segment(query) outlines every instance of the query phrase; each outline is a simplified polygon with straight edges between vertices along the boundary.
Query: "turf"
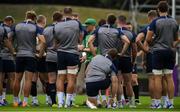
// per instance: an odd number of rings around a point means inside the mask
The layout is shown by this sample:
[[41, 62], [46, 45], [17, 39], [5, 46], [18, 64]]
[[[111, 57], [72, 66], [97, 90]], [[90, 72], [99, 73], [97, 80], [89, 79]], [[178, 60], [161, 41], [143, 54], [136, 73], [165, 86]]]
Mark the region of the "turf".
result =
[[[175, 108], [173, 109], [167, 110], [169, 109], [163, 109], [153, 110], [148, 108], [149, 106], [150, 98], [146, 96], [146, 97], [144, 96], [140, 97], [141, 105], [138, 105], [136, 109], [130, 109], [126, 107], [123, 109], [113, 109], [115, 110], [109, 109], [104, 109], [106, 108], [95, 110], [91, 110], [86, 107], [82, 106], [81, 106], [77, 108], [73, 107], [69, 109], [61, 109], [48, 107], [45, 103], [45, 95], [39, 95], [38, 97], [40, 104], [40, 106], [38, 107], [25, 107], [27, 108], [19, 107], [12, 107], [12, 104], [10, 103], [9, 105], [2, 107], [0, 107], [0, 112], [31, 112], [48, 112], [55, 111], [66, 112], [70, 111], [75, 112], [93, 112], [91, 111], [100, 112], [109, 112], [120, 111], [124, 112], [131, 111], [137, 112], [138, 111], [168, 111], [178, 111], [180, 112], [180, 97], [176, 97], [174, 101], [175, 103]], [[81, 105], [85, 101], [86, 97], [86, 96], [82, 95], [84, 96], [77, 96], [76, 99], [76, 104]], [[12, 102], [13, 97], [10, 95], [9, 96], [8, 94], [7, 99], [9, 102]]]

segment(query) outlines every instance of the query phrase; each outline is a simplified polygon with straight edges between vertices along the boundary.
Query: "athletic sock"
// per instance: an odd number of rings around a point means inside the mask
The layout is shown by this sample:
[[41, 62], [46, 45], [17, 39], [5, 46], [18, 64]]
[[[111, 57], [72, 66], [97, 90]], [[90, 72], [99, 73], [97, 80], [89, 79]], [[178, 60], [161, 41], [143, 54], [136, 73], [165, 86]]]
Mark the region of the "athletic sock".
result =
[[175, 105], [174, 104], [174, 100], [173, 99], [169, 99], [169, 104]]
[[28, 97], [24, 97], [24, 100], [23, 101], [27, 103], [28, 103]]
[[168, 100], [168, 96], [162, 96], [162, 103], [163, 105], [167, 105]]
[[71, 94], [67, 93], [66, 98], [66, 105], [69, 106], [70, 106], [72, 97], [73, 94]]
[[100, 95], [97, 95], [97, 104], [101, 104], [100, 97]]
[[36, 97], [37, 95], [37, 83], [33, 81], [32, 80], [31, 91], [31, 96]]
[[160, 104], [161, 102], [161, 100], [159, 99], [155, 99], [155, 104], [156, 106]]
[[34, 97], [32, 97], [32, 101], [35, 103], [38, 103], [38, 100], [36, 96]]
[[49, 85], [49, 90], [52, 103], [53, 104], [51, 105], [56, 104], [56, 84], [54, 83], [50, 84]]
[[129, 103], [131, 105], [135, 105], [135, 101], [134, 96], [132, 97], [128, 97]]
[[121, 96], [121, 100], [125, 100], [125, 98], [123, 94]]
[[134, 87], [133, 85], [133, 90], [135, 97], [135, 102], [138, 102], [139, 104], [139, 85], [135, 85]]
[[14, 97], [14, 102], [18, 102], [19, 104], [19, 97]]
[[151, 104], [152, 106], [155, 105], [156, 99], [151, 99]]
[[76, 93], [73, 93], [71, 101], [75, 102], [73, 101], [75, 101]]
[[58, 101], [58, 105], [59, 104], [63, 105], [64, 103], [64, 92], [57, 92]]
[[2, 97], [3, 100], [6, 99], [6, 88], [3, 88]]
[[102, 99], [102, 101], [107, 101], [106, 95], [101, 95]]
[[1, 94], [0, 97], [0, 103], [3, 102], [3, 98]]

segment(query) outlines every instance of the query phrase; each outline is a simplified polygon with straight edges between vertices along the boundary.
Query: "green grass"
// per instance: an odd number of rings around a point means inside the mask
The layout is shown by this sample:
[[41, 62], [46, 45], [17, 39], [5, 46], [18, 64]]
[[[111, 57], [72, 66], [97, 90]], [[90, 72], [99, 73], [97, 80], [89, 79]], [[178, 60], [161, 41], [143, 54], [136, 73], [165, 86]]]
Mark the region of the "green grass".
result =
[[[81, 106], [78, 108], [72, 107], [74, 108], [68, 109], [62, 109], [47, 107], [49, 106], [45, 105], [45, 95], [39, 95], [38, 97], [40, 104], [40, 106], [38, 107], [25, 107], [27, 108], [19, 107], [12, 107], [12, 104], [8, 104], [10, 105], [4, 107], [0, 107], [0, 112], [6, 112], [4, 111], [8, 112], [12, 111], [17, 112], [43, 112], [41, 111], [46, 112], [56, 111], [65, 112], [69, 112], [67, 111], [74, 112], [93, 112], [91, 111], [100, 112], [109, 112], [120, 111], [124, 112], [129, 111], [136, 111], [134, 112], [141, 111], [154, 111], [156, 110], [149, 109], [150, 98], [146, 96], [146, 97], [143, 96], [141, 97], [140, 98], [141, 103], [143, 104], [136, 107], [138, 108], [134, 109], [130, 109], [126, 107], [123, 109], [114, 109], [116, 110], [108, 109], [104, 109], [106, 108], [95, 110], [91, 110], [86, 107]], [[180, 111], [180, 97], [176, 97], [174, 101], [175, 103], [175, 108], [170, 110], [166, 109], [160, 109], [155, 111]], [[76, 104], [81, 105], [85, 101], [86, 97], [87, 96], [77, 96], [76, 99]], [[12, 102], [13, 97], [9, 95], [8, 94], [7, 99], [10, 102]]]
[[[36, 14], [42, 14], [46, 16], [47, 16], [48, 24], [51, 23], [51, 17], [53, 12], [57, 10], [61, 10], [66, 6], [60, 5], [16, 5], [0, 4], [0, 20], [2, 20], [5, 16], [10, 15], [12, 15], [16, 20], [16, 22], [20, 22], [24, 20], [26, 10], [34, 10], [38, 13]], [[101, 19], [102, 18], [106, 19], [107, 14], [112, 13], [116, 14], [117, 15], [127, 15], [125, 16], [130, 17], [131, 13], [129, 13], [126, 11], [115, 10], [107, 9], [96, 8], [84, 7], [80, 7], [72, 6], [73, 10], [78, 13], [80, 14], [80, 19], [82, 23], [89, 17], [91, 17], [97, 19], [97, 21]], [[143, 24], [147, 23], [146, 15], [144, 14], [137, 14], [137, 17], [138, 23]]]

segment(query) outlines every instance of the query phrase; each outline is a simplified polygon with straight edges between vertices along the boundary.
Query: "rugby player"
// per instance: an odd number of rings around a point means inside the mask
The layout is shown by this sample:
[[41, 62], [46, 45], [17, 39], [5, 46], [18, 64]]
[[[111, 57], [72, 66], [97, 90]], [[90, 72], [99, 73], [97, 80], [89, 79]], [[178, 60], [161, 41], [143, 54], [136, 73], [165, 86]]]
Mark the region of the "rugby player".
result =
[[[17, 24], [13, 30], [14, 32], [15, 37], [17, 40], [17, 44], [16, 63], [16, 69], [15, 80], [13, 90], [14, 97], [14, 101], [13, 105], [16, 107], [18, 106], [19, 102], [18, 93], [19, 95], [20, 87], [20, 83], [22, 79], [23, 75], [25, 75], [24, 90], [24, 99], [22, 105], [24, 107], [28, 106], [28, 99], [31, 89], [31, 83], [33, 75], [36, 71], [36, 61], [35, 57], [36, 53], [36, 37], [38, 37], [40, 42], [42, 45], [43, 46], [45, 42], [44, 36], [42, 34], [42, 30], [35, 24], [36, 18], [36, 13], [33, 11], [27, 11], [26, 14], [25, 21]], [[40, 50], [39, 57], [42, 57], [43, 53], [42, 55], [43, 50]], [[41, 46], [40, 48], [42, 48]]]
[[[174, 42], [177, 42], [178, 40], [178, 25], [175, 19], [171, 17], [168, 15], [168, 11], [169, 7], [167, 2], [165, 1], [160, 1], [157, 6], [157, 10], [159, 14], [159, 17], [151, 22], [149, 28], [145, 42], [147, 42], [147, 44], [149, 44], [153, 43], [152, 48], [152, 53], [153, 51], [152, 58], [152, 65], [154, 77], [154, 84], [156, 85], [154, 89], [155, 89], [155, 106], [158, 110], [158, 108], [162, 108], [160, 99], [162, 95], [162, 76], [164, 75], [167, 83], [167, 87], [169, 100], [168, 103], [167, 108], [174, 108], [173, 104], [174, 90], [174, 84], [172, 76], [172, 72], [175, 64], [175, 49]], [[146, 46], [146, 52], [149, 52], [148, 48]], [[153, 35], [155, 35], [154, 39], [153, 40]]]

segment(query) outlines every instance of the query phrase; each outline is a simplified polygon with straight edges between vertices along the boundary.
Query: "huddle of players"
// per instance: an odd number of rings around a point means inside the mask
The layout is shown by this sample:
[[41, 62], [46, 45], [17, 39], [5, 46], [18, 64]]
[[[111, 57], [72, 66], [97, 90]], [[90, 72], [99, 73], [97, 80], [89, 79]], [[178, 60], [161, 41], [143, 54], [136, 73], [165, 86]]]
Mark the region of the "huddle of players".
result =
[[[175, 59], [171, 49], [174, 47], [172, 43], [177, 40], [176, 45], [178, 41], [178, 37], [176, 34], [178, 31], [178, 27], [176, 21], [172, 18], [168, 16], [168, 5], [165, 1], [158, 4], [158, 13], [161, 16], [155, 19], [156, 12], [152, 11], [148, 12], [148, 17], [152, 21], [148, 27], [138, 34], [137, 39], [134, 33], [127, 28], [126, 19], [123, 15], [117, 18], [113, 14], [108, 15], [106, 22], [95, 29], [95, 24], [94, 19], [90, 19], [85, 22], [86, 28], [87, 28], [85, 32], [77, 17], [72, 17], [72, 9], [68, 7], [64, 9], [63, 14], [58, 11], [54, 12], [53, 17], [53, 23], [45, 28], [46, 18], [42, 15], [38, 17], [36, 22], [36, 15], [34, 11], [28, 11], [26, 14], [26, 21], [16, 24], [11, 30], [8, 25], [9, 30], [5, 29], [5, 23], [0, 27], [1, 35], [1, 48], [6, 49], [8, 53], [8, 56], [13, 60], [7, 61], [3, 61], [2, 52], [0, 61], [2, 68], [0, 72], [3, 73], [11, 73], [15, 75], [8, 75], [11, 76], [15, 76], [14, 84], [12, 84], [14, 99], [13, 106], [19, 106], [21, 101], [18, 96], [20, 89], [20, 83], [24, 74], [25, 75], [24, 90], [24, 98], [22, 104], [23, 107], [28, 106], [28, 99], [30, 92], [33, 97], [33, 104], [38, 105], [37, 97], [36, 83], [38, 76], [41, 78], [45, 91], [49, 97], [48, 103], [50, 103], [52, 107], [67, 108], [72, 105], [72, 100], [74, 96], [76, 79], [78, 71], [79, 62], [87, 61], [86, 78], [85, 77], [86, 86], [86, 90], [88, 98], [86, 102], [87, 106], [93, 109], [97, 109], [97, 97], [100, 91], [105, 91], [111, 84], [111, 97], [107, 106], [115, 108], [118, 106], [123, 107], [123, 85], [125, 85], [126, 95], [127, 93], [130, 108], [136, 107], [135, 105], [134, 94], [132, 86], [132, 68], [134, 64], [136, 56], [135, 50], [135, 41], [142, 51], [143, 50], [146, 57], [146, 64], [147, 72], [152, 74], [149, 77], [149, 82], [150, 94], [153, 101], [151, 107], [154, 108], [161, 108], [160, 100], [162, 89], [161, 82], [163, 73], [167, 83], [167, 88], [168, 99], [166, 96], [166, 108], [173, 108], [173, 97], [174, 87], [171, 75]], [[1, 105], [4, 105], [4, 101], [2, 97], [2, 84], [0, 84], [0, 100]], [[13, 40], [16, 40], [17, 45], [13, 46], [12, 45]], [[7, 67], [8, 71], [3, 71], [5, 64]], [[1, 83], [3, 82], [3, 75], [0, 75]], [[82, 57], [78, 57], [80, 52], [82, 53]], [[56, 96], [57, 94], [58, 102], [56, 102]], [[141, 43], [144, 39], [144, 45]], [[40, 72], [34, 75], [36, 71]], [[16, 68], [14, 65], [15, 60]], [[115, 24], [117, 20], [117, 26]], [[14, 55], [16, 58], [14, 61]], [[11, 71], [8, 69], [14, 69]]]

